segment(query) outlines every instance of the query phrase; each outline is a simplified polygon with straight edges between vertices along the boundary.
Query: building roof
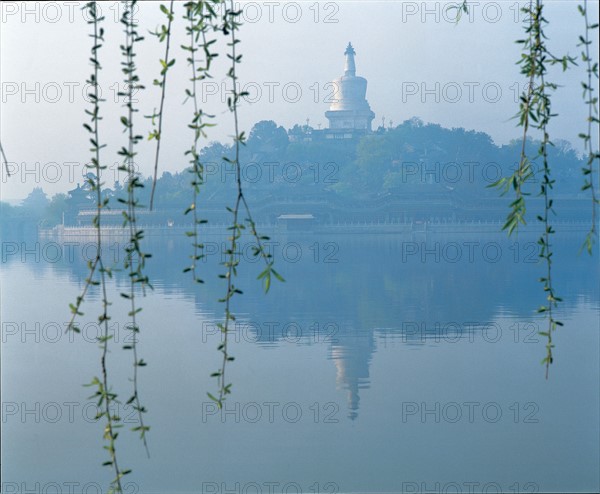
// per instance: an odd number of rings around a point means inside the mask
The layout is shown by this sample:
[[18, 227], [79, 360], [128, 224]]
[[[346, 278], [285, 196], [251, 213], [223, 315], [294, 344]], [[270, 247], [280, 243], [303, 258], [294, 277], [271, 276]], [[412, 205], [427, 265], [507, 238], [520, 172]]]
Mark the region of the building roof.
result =
[[284, 214], [277, 217], [278, 220], [305, 220], [314, 219], [314, 216], [311, 214]]

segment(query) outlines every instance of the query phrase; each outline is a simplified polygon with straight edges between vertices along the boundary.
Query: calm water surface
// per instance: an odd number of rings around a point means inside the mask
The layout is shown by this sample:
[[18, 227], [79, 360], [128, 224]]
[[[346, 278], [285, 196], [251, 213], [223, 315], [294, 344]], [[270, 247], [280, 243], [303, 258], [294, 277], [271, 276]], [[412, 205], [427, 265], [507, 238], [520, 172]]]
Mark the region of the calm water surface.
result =
[[[287, 282], [274, 284], [267, 297], [259, 289], [260, 264], [249, 262], [240, 269], [240, 286], [245, 294], [233, 300], [237, 322], [231, 334], [231, 352], [236, 358], [227, 371], [234, 388], [223, 412], [218, 412], [205, 394], [217, 386], [208, 375], [219, 367], [217, 322], [222, 318], [224, 286], [218, 278], [222, 237], [207, 240], [208, 261], [200, 266], [206, 283], [197, 287], [181, 273], [190, 252], [185, 239], [150, 239], [149, 271], [155, 287], [144, 299], [138, 350], [148, 366], [140, 370], [140, 395], [148, 411], [150, 460], [131, 428], [136, 424], [131, 408], [123, 404], [117, 408], [125, 424], [117, 443], [121, 466], [134, 469], [125, 481], [125, 492], [293, 493], [298, 492], [492, 492], [597, 491], [599, 487], [599, 269], [597, 257], [577, 256], [582, 234], [556, 238], [555, 278], [558, 293], [564, 300], [558, 312], [565, 326], [556, 333], [555, 363], [546, 382], [542, 364], [545, 341], [536, 333], [546, 327], [535, 309], [544, 302], [534, 236], [508, 238], [492, 235], [364, 236], [281, 236], [272, 238], [276, 263]], [[85, 257], [94, 254], [84, 240], [69, 246], [22, 241], [12, 246], [2, 265], [2, 481], [5, 492], [24, 492], [24, 488], [49, 492], [106, 492], [111, 472], [103, 467], [102, 424], [93, 421], [96, 409], [84, 384], [100, 373], [100, 351], [94, 339], [97, 334], [98, 292], [91, 292], [80, 323], [81, 335], [63, 333], [69, 317], [68, 303], [74, 301], [86, 280]], [[127, 277], [118, 273], [111, 282], [114, 344], [109, 359], [112, 384], [124, 403], [130, 394], [131, 353], [119, 348], [130, 340], [125, 306], [116, 293], [127, 288]], [[114, 262], [123, 254], [115, 244], [108, 254]]]

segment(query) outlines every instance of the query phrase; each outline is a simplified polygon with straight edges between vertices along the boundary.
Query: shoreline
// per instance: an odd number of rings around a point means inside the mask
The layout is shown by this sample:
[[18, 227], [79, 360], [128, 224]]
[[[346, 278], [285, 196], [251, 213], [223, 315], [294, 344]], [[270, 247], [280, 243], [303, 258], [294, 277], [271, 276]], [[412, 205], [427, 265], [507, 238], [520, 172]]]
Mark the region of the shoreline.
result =
[[[395, 223], [364, 223], [318, 224], [295, 227], [278, 224], [259, 224], [255, 227], [260, 234], [273, 235], [385, 235], [411, 235], [476, 233], [495, 234], [504, 234], [502, 221], [473, 221], [471, 222], [447, 222]], [[93, 226], [67, 226], [60, 225], [50, 228], [39, 228], [37, 233], [40, 240], [90, 239], [95, 240], [97, 235], [96, 230]], [[184, 236], [193, 229], [193, 225], [168, 226], [156, 225], [139, 225], [146, 237], [171, 237]], [[590, 223], [585, 221], [553, 222], [556, 233], [578, 232], [582, 233], [590, 230]], [[200, 235], [208, 235], [219, 236], [228, 235], [229, 224], [202, 225], [199, 229]], [[103, 236], [114, 238], [129, 238], [129, 229], [121, 226], [105, 226], [101, 228]], [[538, 234], [537, 224], [533, 223], [519, 227], [519, 233], [528, 234]]]

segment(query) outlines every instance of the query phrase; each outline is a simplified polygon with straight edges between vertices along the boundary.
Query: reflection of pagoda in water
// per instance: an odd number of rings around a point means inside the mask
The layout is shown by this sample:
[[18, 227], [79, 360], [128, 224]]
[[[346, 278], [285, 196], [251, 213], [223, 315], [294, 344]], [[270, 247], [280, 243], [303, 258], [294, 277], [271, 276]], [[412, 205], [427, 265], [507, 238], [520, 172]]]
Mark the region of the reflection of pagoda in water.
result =
[[[260, 295], [239, 297], [238, 313], [262, 315], [240, 335], [265, 350], [274, 351], [282, 344], [292, 344], [280, 329], [292, 320], [305, 330], [298, 344], [315, 344], [315, 335], [310, 326], [316, 321], [336, 321], [337, 332], [319, 334], [319, 343], [327, 346], [327, 368], [336, 367], [336, 384], [347, 396], [347, 417], [357, 419], [361, 392], [371, 386], [370, 368], [377, 346], [385, 347], [388, 340], [417, 349], [432, 344], [441, 348], [456, 347], [457, 339], [483, 338], [489, 345], [498, 333], [492, 324], [500, 313], [529, 320], [534, 298], [522, 294], [537, 293], [536, 264], [523, 264], [528, 268], [511, 272], [515, 259], [504, 254], [497, 263], [469, 261], [468, 254], [459, 262], [423, 263], [419, 255], [399, 264], [397, 254], [404, 242], [415, 237], [403, 235], [393, 239], [363, 235], [355, 236], [339, 237], [340, 264], [307, 262], [289, 263], [286, 274], [299, 287], [294, 290], [278, 289], [265, 298]], [[158, 294], [169, 298], [189, 300], [197, 309], [196, 315], [212, 321], [212, 314], [220, 314], [222, 309], [209, 283], [200, 286], [189, 277], [182, 277], [170, 262], [149, 262], [148, 272]], [[600, 275], [600, 264], [582, 256], [572, 263], [557, 265], [557, 276], [565, 280], [567, 289], [563, 295], [587, 304], [596, 304], [600, 294], [597, 280]], [[169, 238], [149, 236], [147, 244], [156, 259], [181, 259], [190, 253], [187, 239], [178, 237]], [[76, 258], [63, 254], [58, 264], [61, 272], [72, 273], [74, 282], [83, 280], [89, 273], [84, 249], [75, 249]], [[572, 237], [565, 235], [554, 240], [557, 257], [570, 256], [574, 248]], [[221, 272], [221, 265], [217, 256], [203, 266], [205, 279], [216, 279]], [[28, 263], [28, 268], [41, 276], [48, 263]], [[118, 283], [126, 282], [127, 274], [121, 270], [114, 275]], [[464, 311], [464, 300], [473, 301], [467, 320]], [[279, 321], [278, 331], [269, 330], [266, 321]], [[254, 283], [255, 274], [245, 270], [250, 284]], [[19, 262], [21, 255], [9, 256], [7, 262]], [[507, 249], [514, 244], [506, 238], [501, 245]], [[325, 265], [332, 269], [323, 277]], [[489, 296], [490, 286], [494, 287], [493, 297]], [[524, 338], [530, 333], [522, 332], [519, 338]], [[365, 256], [363, 252], [372, 252], [374, 256]], [[312, 246], [312, 239], [302, 246]], [[314, 283], [321, 276], [323, 283]], [[470, 238], [456, 234], [458, 239]]]
[[338, 388], [347, 390], [348, 417], [353, 420], [358, 416], [358, 412], [360, 399], [359, 392], [360, 389], [367, 389], [369, 386], [369, 368], [375, 345], [374, 340], [374, 334], [371, 330], [363, 333], [338, 335], [335, 342], [331, 346], [331, 358], [334, 362], [337, 370], [336, 377], [336, 383]]

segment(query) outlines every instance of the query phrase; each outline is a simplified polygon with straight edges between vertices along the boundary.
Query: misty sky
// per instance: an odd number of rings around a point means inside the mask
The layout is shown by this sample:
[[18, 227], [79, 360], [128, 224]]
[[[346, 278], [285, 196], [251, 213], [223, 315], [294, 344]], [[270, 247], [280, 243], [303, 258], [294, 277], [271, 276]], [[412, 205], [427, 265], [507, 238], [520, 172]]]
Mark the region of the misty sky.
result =
[[[350, 40], [356, 51], [357, 74], [368, 79], [367, 99], [376, 115], [373, 126], [397, 124], [414, 116], [449, 127], [463, 127], [489, 133], [497, 144], [519, 137], [520, 131], [511, 119], [518, 110], [518, 96], [525, 82], [518, 69], [519, 46], [513, 41], [522, 37], [522, 16], [515, 1], [470, 2], [473, 10], [456, 25], [445, 2], [378, 2], [370, 1], [244, 2], [246, 20], [240, 32], [243, 60], [239, 74], [242, 87], [250, 92], [249, 100], [240, 106], [241, 127], [248, 132], [255, 122], [269, 118], [288, 129], [297, 123], [326, 128], [325, 114], [331, 89], [327, 84], [343, 73], [345, 47]], [[1, 199], [11, 201], [24, 198], [35, 186], [42, 186], [49, 195], [71, 189], [80, 182], [85, 163], [89, 160], [88, 135], [81, 124], [87, 122], [84, 84], [90, 73], [88, 26], [78, 3], [1, 2], [0, 64], [2, 88], [1, 139], [15, 176], [8, 178], [2, 168]], [[99, 77], [106, 103], [102, 111], [101, 141], [108, 144], [102, 159], [110, 167], [104, 179], [109, 187], [119, 175], [117, 149], [126, 143], [119, 120], [124, 113], [115, 93], [123, 87], [119, 46], [123, 39], [122, 26], [117, 22], [121, 7], [111, 2], [102, 4], [106, 42], [99, 55], [104, 68]], [[180, 45], [186, 43], [182, 4], [177, 4], [172, 55], [178, 61], [169, 73], [161, 165], [161, 170], [178, 171], [188, 165], [183, 153], [191, 145], [192, 133], [187, 127], [193, 111], [190, 104], [183, 105], [185, 88], [189, 86], [190, 70]], [[138, 19], [146, 38], [138, 47], [138, 70], [146, 89], [139, 96], [138, 131], [146, 136], [152, 125], [143, 117], [157, 108], [159, 92], [151, 81], [158, 76], [164, 46], [146, 31], [165, 21], [157, 2], [140, 3]], [[586, 73], [581, 65], [564, 74], [556, 66], [549, 79], [563, 85], [552, 100], [559, 117], [552, 127], [553, 139], [565, 139], [580, 149], [579, 133], [585, 130], [586, 109], [582, 103], [580, 82]], [[556, 54], [580, 54], [576, 44], [584, 25], [573, 0], [547, 2], [549, 47]], [[213, 79], [202, 87], [206, 111], [215, 114], [218, 126], [210, 131], [209, 140], [226, 141], [232, 133], [232, 120], [225, 105], [227, 60], [223, 55], [213, 68]], [[144, 175], [152, 173], [154, 142], [143, 141], [136, 161]], [[590, 12], [597, 12], [598, 2], [590, 2]]]

